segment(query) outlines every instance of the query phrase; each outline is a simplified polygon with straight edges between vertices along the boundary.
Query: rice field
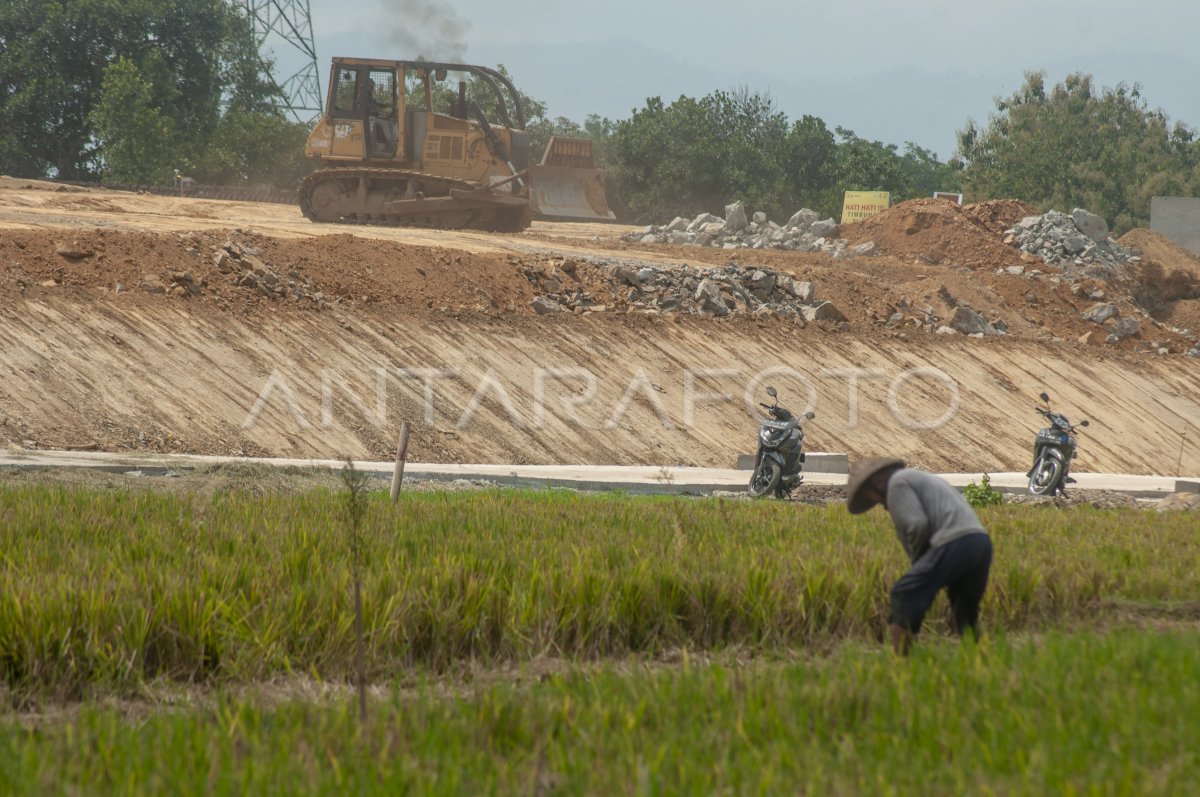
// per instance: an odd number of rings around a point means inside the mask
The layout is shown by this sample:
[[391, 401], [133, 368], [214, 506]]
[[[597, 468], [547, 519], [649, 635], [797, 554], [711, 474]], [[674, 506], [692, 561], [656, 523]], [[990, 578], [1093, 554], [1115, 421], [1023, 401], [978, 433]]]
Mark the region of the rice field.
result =
[[1200, 633], [1187, 632], [1048, 635], [1024, 642], [994, 637], [977, 646], [929, 645], [902, 661], [878, 649], [849, 644], [826, 658], [783, 664], [678, 666], [670, 669], [626, 668], [560, 675], [528, 684], [497, 683], [452, 694], [431, 686], [393, 692], [374, 702], [368, 722], [360, 725], [351, 699], [271, 703], [222, 697], [205, 709], [167, 709], [136, 718], [109, 707], [87, 707], [67, 720], [36, 727], [0, 725], [0, 792], [7, 794], [350, 794], [845, 795], [1189, 795], [1200, 789], [1200, 689], [1196, 678]]
[[[365, 670], [375, 693], [369, 723], [360, 727], [350, 698], [265, 701], [256, 692], [298, 679], [336, 686], [350, 683], [355, 665], [352, 571], [344, 495], [323, 490], [287, 495], [197, 495], [0, 485], [0, 694], [12, 715], [0, 727], [0, 793], [277, 793], [724, 793], [903, 794], [925, 783], [925, 794], [1191, 794], [1199, 764], [1183, 741], [1200, 731], [1200, 523], [1186, 513], [1003, 506], [981, 511], [997, 552], [982, 619], [989, 634], [980, 647], [948, 644], [943, 602], [935, 606], [912, 661], [895, 660], [881, 648], [889, 588], [906, 563], [884, 512], [850, 517], [843, 507], [507, 490], [404, 494], [395, 507], [382, 495], [369, 496], [361, 524]], [[544, 679], [477, 678], [470, 673], [534, 671], [554, 661]], [[202, 693], [202, 702], [155, 696]]]

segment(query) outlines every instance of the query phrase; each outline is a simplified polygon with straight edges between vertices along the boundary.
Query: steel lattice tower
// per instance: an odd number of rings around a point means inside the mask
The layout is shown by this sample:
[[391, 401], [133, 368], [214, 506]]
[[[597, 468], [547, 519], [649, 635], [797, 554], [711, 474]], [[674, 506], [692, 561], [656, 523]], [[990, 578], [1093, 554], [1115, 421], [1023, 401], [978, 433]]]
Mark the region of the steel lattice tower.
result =
[[321, 113], [323, 101], [313, 35], [309, 0], [233, 0], [245, 8], [252, 22], [259, 47], [284, 44], [298, 51], [304, 64], [282, 83], [274, 76], [268, 76], [279, 86], [285, 98], [282, 108], [300, 122], [308, 122]]

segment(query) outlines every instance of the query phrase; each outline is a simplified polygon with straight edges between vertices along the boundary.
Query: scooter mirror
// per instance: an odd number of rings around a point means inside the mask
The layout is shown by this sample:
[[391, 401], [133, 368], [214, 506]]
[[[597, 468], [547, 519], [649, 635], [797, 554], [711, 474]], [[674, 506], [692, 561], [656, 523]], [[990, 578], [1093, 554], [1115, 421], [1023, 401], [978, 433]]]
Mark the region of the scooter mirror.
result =
[[777, 397], [777, 391], [772, 387], [767, 387], [766, 390], [767, 394], [772, 397]]
[[1045, 402], [1048, 402], [1050, 398], [1048, 394], [1045, 392], [1041, 392], [1040, 395], [1041, 400]]
[[1089, 421], [1085, 419], [1085, 420], [1082, 421], [1080, 425], [1084, 427], [1088, 426], [1089, 425]]
[[804, 417], [809, 420], [810, 420], [815, 417], [815, 413], [812, 411], [807, 411], [804, 413]]

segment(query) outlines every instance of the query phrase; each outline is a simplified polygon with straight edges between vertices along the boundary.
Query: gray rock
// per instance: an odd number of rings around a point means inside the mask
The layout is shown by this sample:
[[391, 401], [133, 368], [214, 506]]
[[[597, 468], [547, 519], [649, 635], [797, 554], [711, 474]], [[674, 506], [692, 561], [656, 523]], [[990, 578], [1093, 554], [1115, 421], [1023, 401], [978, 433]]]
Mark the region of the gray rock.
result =
[[235, 264], [228, 252], [223, 249], [219, 249], [212, 254], [212, 261], [221, 273], [230, 273], [235, 270]]
[[673, 232], [686, 231], [689, 225], [689, 221], [682, 217], [677, 216], [665, 228], [665, 232]]
[[968, 335], [981, 335], [994, 334], [995, 330], [978, 312], [964, 305], [959, 305], [955, 310], [947, 324], [958, 332]]
[[810, 304], [814, 301], [815, 293], [814, 283], [808, 281], [794, 282], [794, 294], [798, 301], [803, 304]]
[[1006, 270], [1008, 274], [1018, 276], [1023, 275], [1025, 271], [1024, 267], [1019, 265], [1015, 265], [1013, 266], [1009, 266]]
[[760, 270], [755, 270], [745, 281], [745, 286], [752, 296], [760, 301], [767, 301], [772, 291], [775, 289], [777, 280], [776, 275], [772, 272]]
[[1062, 245], [1065, 251], [1070, 254], [1077, 254], [1083, 251], [1087, 245], [1088, 240], [1085, 236], [1079, 235], [1072, 235], [1062, 239]]
[[733, 203], [725, 206], [725, 226], [728, 231], [733, 232], [739, 232], [747, 227], [748, 222], [743, 202], [737, 201]]
[[699, 283], [694, 298], [702, 312], [708, 312], [718, 316], [723, 316], [729, 314], [729, 309], [721, 294], [719, 285], [712, 278], [705, 278]]
[[657, 276], [658, 272], [657, 270], [651, 267], [645, 267], [636, 271], [636, 277], [639, 283], [639, 285], [653, 280]]
[[1194, 346], [1186, 352], [1187, 356], [1194, 358], [1200, 358], [1200, 346]]
[[1109, 333], [1119, 339], [1122, 339], [1140, 334], [1140, 323], [1137, 318], [1127, 317], [1118, 318], [1108, 327]]
[[959, 334], [956, 330], [951, 327], [943, 325], [935, 329], [935, 334], [944, 335], [955, 335]]
[[685, 231], [678, 230], [669, 232], [668, 239], [670, 243], [678, 245], [685, 245], [695, 242], [696, 234]]
[[809, 227], [808, 232], [816, 238], [823, 238], [831, 236], [837, 231], [838, 225], [832, 218], [816, 221]]
[[798, 211], [790, 217], [785, 227], [791, 229], [807, 230], [811, 225], [819, 219], [819, 214], [809, 209], [805, 208]]
[[1098, 242], [1106, 241], [1109, 232], [1107, 224], [1103, 218], [1082, 208], [1074, 208], [1071, 217], [1077, 229], [1092, 240]]
[[761, 225], [767, 225], [767, 218], [765, 213], [761, 211], [756, 211], [752, 216], [752, 220], [754, 224]]
[[562, 307], [559, 303], [546, 297], [539, 296], [534, 298], [531, 302], [531, 306], [538, 315], [557, 313], [561, 311]]
[[1109, 319], [1119, 316], [1119, 309], [1113, 304], [1097, 304], [1080, 315], [1082, 319], [1098, 323], [1103, 323]]
[[166, 287], [162, 281], [157, 275], [151, 274], [145, 274], [142, 279], [140, 285], [141, 289], [148, 293], [157, 294], [162, 294], [166, 292]]
[[854, 246], [850, 250], [854, 255], [858, 256], [860, 255], [865, 256], [874, 254], [877, 250], [877, 245], [872, 241], [868, 241], [861, 244]]
[[640, 243], [645, 244], [651, 244], [660, 243], [661, 241], [658, 235], [654, 234], [648, 234], [642, 236], [639, 240]]
[[841, 311], [837, 309], [833, 303], [828, 301], [824, 301], [812, 306], [806, 306], [802, 308], [802, 317], [806, 322], [821, 321], [843, 322], [848, 320]]
[[707, 223], [701, 227], [701, 232], [714, 236], [720, 235], [726, 231], [726, 223], [720, 220]]
[[712, 214], [706, 212], [698, 215], [687, 227], [687, 231], [692, 232], [697, 232], [705, 225], [714, 222], [722, 221], [720, 218]]
[[796, 287], [795, 282], [790, 276], [782, 274], [776, 274], [776, 289], [787, 296], [796, 297]]

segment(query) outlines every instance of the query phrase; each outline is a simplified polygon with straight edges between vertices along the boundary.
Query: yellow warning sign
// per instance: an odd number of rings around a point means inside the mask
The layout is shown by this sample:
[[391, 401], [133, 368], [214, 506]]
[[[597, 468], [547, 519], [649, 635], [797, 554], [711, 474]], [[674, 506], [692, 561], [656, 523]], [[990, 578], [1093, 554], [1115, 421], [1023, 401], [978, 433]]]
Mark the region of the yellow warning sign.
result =
[[844, 200], [841, 218], [841, 224], [857, 222], [871, 217], [887, 209], [890, 204], [890, 192], [847, 191], [844, 195]]

